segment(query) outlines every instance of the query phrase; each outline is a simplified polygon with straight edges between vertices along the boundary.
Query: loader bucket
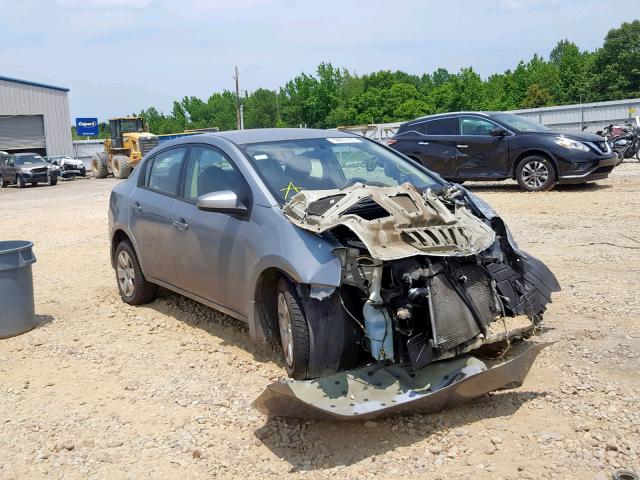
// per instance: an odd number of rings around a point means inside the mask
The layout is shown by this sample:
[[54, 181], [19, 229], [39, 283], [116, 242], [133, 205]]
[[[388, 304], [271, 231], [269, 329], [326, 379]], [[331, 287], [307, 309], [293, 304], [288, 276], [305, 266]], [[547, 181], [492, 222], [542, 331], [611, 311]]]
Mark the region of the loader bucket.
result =
[[470, 356], [435, 362], [417, 371], [398, 365], [373, 365], [307, 381], [284, 381], [273, 383], [255, 400], [254, 405], [261, 413], [271, 416], [310, 418], [325, 420], [339, 420], [368, 419], [382, 415], [407, 412], [420, 413], [436, 412], [484, 395], [492, 391], [520, 387], [539, 352], [550, 343], [538, 343], [531, 345], [521, 345], [521, 351], [507, 360], [490, 367], [477, 358]]

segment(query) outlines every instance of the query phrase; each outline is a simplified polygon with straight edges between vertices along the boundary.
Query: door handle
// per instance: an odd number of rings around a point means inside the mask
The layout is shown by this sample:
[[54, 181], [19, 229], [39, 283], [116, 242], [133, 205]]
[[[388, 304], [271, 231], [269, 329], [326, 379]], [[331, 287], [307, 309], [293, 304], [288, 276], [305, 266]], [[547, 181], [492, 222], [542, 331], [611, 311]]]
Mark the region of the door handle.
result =
[[142, 207], [139, 202], [136, 201], [131, 204], [131, 210], [133, 210], [139, 213], [140, 212], [142, 211]]
[[429, 142], [423, 141], [418, 142], [419, 145], [429, 145]]
[[455, 146], [457, 146], [457, 148], [468, 148], [468, 145], [464, 144], [460, 144]]
[[188, 224], [185, 219], [181, 218], [177, 219], [172, 222], [173, 226], [179, 230], [180, 231], [186, 231], [188, 228]]

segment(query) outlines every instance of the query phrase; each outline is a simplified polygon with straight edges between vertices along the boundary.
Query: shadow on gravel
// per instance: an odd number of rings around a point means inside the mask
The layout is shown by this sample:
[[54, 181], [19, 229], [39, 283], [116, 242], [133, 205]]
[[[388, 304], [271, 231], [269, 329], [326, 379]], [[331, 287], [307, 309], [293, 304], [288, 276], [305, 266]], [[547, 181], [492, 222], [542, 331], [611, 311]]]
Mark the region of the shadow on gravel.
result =
[[[503, 193], [510, 192], [527, 194], [530, 192], [526, 192], [520, 189], [517, 183], [493, 183], [495, 182], [483, 183], [478, 182], [476, 183], [465, 183], [464, 187], [473, 192], [486, 192]], [[587, 182], [589, 183], [556, 185], [552, 192], [556, 191], [561, 192], [576, 192], [587, 191], [594, 192], [611, 188], [612, 186], [608, 184], [602, 184], [594, 182]], [[544, 194], [549, 192], [539, 192], [538, 194]]]
[[255, 360], [259, 362], [272, 362], [283, 369], [283, 376], [285, 371], [279, 352], [268, 346], [257, 345], [250, 339], [247, 324], [214, 309], [201, 304], [181, 295], [160, 288], [159, 298], [147, 306], [162, 314], [174, 317], [175, 319], [192, 327], [201, 329], [213, 336], [222, 339], [225, 345], [232, 345], [243, 349], [252, 354]]
[[35, 325], [34, 329], [36, 329], [44, 326], [48, 324], [53, 322], [55, 318], [51, 315], [47, 314], [36, 314], [35, 317]]
[[519, 410], [522, 405], [530, 401], [547, 396], [547, 392], [509, 391], [505, 392], [495, 392], [449, 410], [434, 414], [406, 414], [379, 418], [373, 427], [365, 427], [366, 422], [359, 421], [341, 422], [322, 422], [299, 419], [269, 418], [266, 424], [254, 433], [274, 454], [290, 463], [292, 467], [291, 472], [300, 471], [310, 471], [351, 465], [368, 458], [375, 462], [375, 456], [384, 454], [397, 448], [414, 444], [418, 441], [458, 428], [483, 420], [510, 416]]

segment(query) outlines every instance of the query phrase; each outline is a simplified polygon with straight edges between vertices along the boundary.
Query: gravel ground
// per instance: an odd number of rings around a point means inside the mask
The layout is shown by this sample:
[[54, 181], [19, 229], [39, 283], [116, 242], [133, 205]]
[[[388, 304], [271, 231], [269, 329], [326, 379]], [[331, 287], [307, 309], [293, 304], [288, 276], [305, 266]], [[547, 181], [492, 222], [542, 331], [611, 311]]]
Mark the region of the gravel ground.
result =
[[61, 182], [57, 187], [10, 188], [0, 191], [0, 230], [4, 239], [33, 239], [38, 260], [34, 267], [38, 328], [24, 335], [0, 341], [0, 478], [193, 478], [234, 477], [280, 478], [284, 475], [307, 478], [390, 478], [410, 475], [417, 478], [577, 478], [605, 480], [616, 468], [640, 469], [640, 295], [640, 164], [634, 160], [617, 168], [610, 179], [591, 185], [562, 187], [544, 194], [520, 193], [513, 183], [468, 185], [505, 217], [521, 247], [544, 260], [556, 274], [564, 288], [544, 316], [549, 330], [544, 336], [557, 342], [542, 352], [522, 388], [491, 394], [463, 406], [434, 415], [411, 414], [348, 424], [265, 418], [250, 406], [267, 384], [285, 376], [277, 354], [251, 345], [244, 324], [168, 292], [147, 307], [129, 307], [120, 301], [108, 256], [107, 223], [108, 192], [117, 183], [114, 179]]

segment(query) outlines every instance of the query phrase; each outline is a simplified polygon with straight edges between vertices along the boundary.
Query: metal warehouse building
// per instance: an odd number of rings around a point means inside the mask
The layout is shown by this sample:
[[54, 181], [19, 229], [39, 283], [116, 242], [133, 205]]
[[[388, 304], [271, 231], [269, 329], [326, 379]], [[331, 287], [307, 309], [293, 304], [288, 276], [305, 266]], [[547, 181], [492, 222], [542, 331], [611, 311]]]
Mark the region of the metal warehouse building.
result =
[[0, 151], [8, 151], [13, 153], [23, 151], [35, 152], [45, 155], [73, 155], [73, 148], [71, 134], [68, 95], [69, 89], [23, 80], [0, 76]]

